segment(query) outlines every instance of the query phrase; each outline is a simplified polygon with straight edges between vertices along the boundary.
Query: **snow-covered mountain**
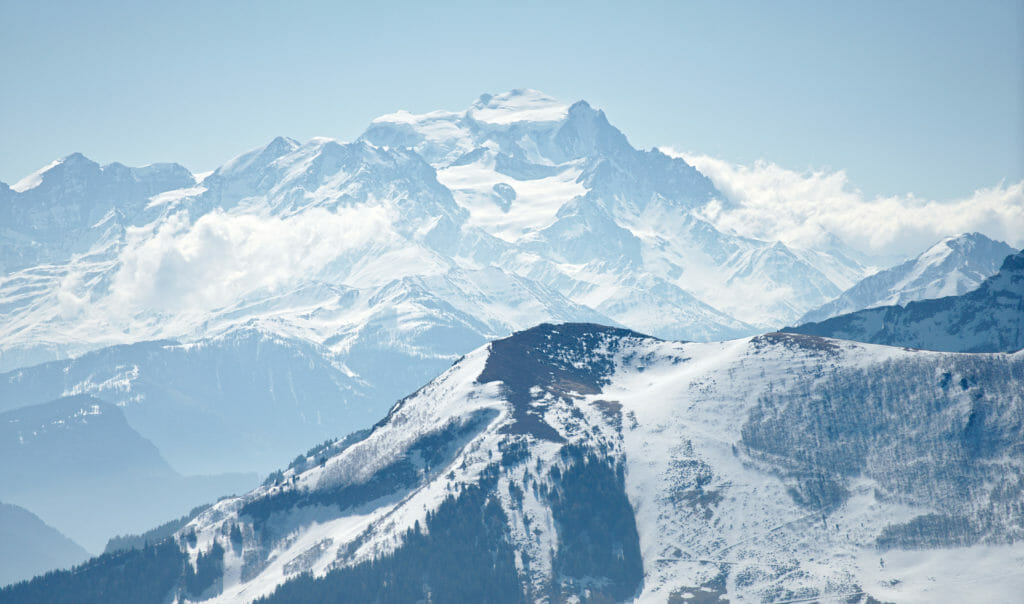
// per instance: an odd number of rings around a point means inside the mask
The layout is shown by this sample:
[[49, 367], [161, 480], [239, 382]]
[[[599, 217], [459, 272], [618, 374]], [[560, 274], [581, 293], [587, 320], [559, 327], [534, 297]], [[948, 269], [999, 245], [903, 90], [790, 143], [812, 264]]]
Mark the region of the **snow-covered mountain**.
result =
[[5, 461], [0, 467], [0, 500], [30, 509], [47, 523], [92, 552], [102, 551], [108, 539], [118, 533], [137, 532], [231, 492], [244, 492], [259, 481], [254, 475], [182, 476], [164, 460], [155, 446], [132, 429], [118, 407], [84, 394], [0, 413], [0, 457]]
[[867, 271], [834, 238], [821, 250], [804, 250], [721, 232], [701, 216], [706, 203], [729, 203], [702, 174], [681, 159], [634, 148], [600, 111], [583, 102], [565, 105], [534, 90], [483, 96], [466, 111], [386, 115], [374, 121], [359, 140], [348, 144], [320, 137], [303, 143], [283, 137], [232, 159], [209, 174], [193, 175], [174, 163], [137, 168], [97, 164], [75, 153], [0, 191], [0, 408], [43, 402], [73, 393], [91, 393], [121, 407], [131, 427], [150, 440], [181, 473], [268, 472], [310, 444], [369, 425], [395, 400], [418, 388], [475, 347], [542, 322], [588, 322], [629, 327], [667, 338], [703, 341], [745, 335], [785, 324], [857, 282]]
[[[484, 342], [545, 320], [574, 320], [626, 325], [665, 337], [705, 340], [747, 334], [791, 321], [857, 282], [867, 269], [839, 253], [791, 249], [778, 242], [753, 240], [718, 231], [696, 211], [720, 196], [710, 181], [681, 159], [633, 148], [600, 112], [582, 101], [569, 106], [530, 90], [483, 96], [465, 112], [399, 113], [377, 118], [358, 142], [274, 140], [198, 178], [174, 164], [127, 169], [117, 163], [101, 167], [76, 153], [39, 171], [0, 194], [0, 234], [5, 274], [0, 280], [0, 371], [80, 354], [106, 346], [162, 339], [192, 341], [221, 335], [244, 326], [321, 345], [342, 362], [365, 341], [409, 342], [427, 331], [456, 346], [397, 351], [415, 359], [450, 360]], [[381, 334], [360, 333], [367, 322], [387, 326]], [[395, 300], [395, 289], [414, 289]]]
[[819, 322], [835, 316], [874, 307], [906, 304], [911, 301], [961, 295], [977, 288], [982, 281], [998, 271], [1004, 259], [1016, 251], [1005, 243], [993, 240], [979, 233], [969, 233], [943, 239], [917, 257], [899, 265], [868, 276], [835, 299], [801, 316], [799, 323]]
[[438, 180], [451, 190], [456, 201], [469, 212], [469, 223], [529, 254], [512, 255], [513, 270], [551, 284], [571, 298], [604, 313], [620, 323], [664, 337], [704, 340], [737, 335], [751, 326], [777, 326], [812, 300], [831, 298], [866, 272], [863, 266], [837, 254], [824, 258], [774, 242], [757, 241], [720, 232], [696, 212], [713, 200], [729, 203], [705, 176], [681, 159], [669, 157], [657, 150], [636, 150], [602, 113], [583, 101], [568, 106], [534, 90], [516, 90], [498, 95], [484, 95], [466, 112], [435, 112], [419, 115], [402, 112], [378, 117], [362, 137], [375, 145], [412, 147], [436, 169]]
[[978, 288], [965, 294], [911, 302], [904, 306], [889, 306], [867, 309], [839, 316], [817, 323], [810, 323], [785, 330], [790, 332], [890, 345], [942, 351], [979, 352], [1010, 352], [1024, 349], [1024, 251], [1005, 257], [997, 274], [984, 280]]
[[0, 184], [0, 271], [6, 274], [22, 268], [64, 262], [76, 254], [82, 254], [122, 237], [127, 226], [148, 222], [155, 216], [147, 212], [150, 198], [165, 191], [189, 187], [195, 184], [195, 178], [188, 170], [178, 164], [156, 164], [132, 169], [116, 162], [103, 167], [77, 152], [50, 164], [23, 179], [10, 188]]
[[28, 579], [51, 570], [70, 567], [87, 559], [90, 555], [84, 549], [25, 508], [0, 502], [0, 586]]
[[1024, 472], [1017, 453], [1024, 430], [1024, 353], [968, 354], [929, 352], [778, 333], [718, 343], [668, 343], [621, 329], [573, 324], [534, 328], [475, 350], [417, 393], [400, 401], [373, 430], [314, 450], [246, 496], [222, 500], [193, 519], [171, 539], [141, 550], [104, 555], [72, 573], [59, 573], [0, 593], [12, 599], [40, 599], [73, 592], [84, 602], [121, 596], [155, 601], [177, 595], [194, 600], [234, 602], [269, 596], [269, 601], [415, 601], [609, 601], [717, 601], [720, 594], [732, 601], [1014, 601], [1024, 589], [1024, 525], [1019, 508]]

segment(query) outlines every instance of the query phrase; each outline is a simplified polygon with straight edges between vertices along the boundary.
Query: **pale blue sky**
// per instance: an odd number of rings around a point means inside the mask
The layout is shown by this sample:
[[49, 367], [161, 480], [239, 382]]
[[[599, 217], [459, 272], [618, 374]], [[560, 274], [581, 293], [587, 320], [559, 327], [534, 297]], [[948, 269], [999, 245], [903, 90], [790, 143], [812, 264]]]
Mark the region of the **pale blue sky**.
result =
[[566, 101], [583, 98], [602, 109], [636, 146], [666, 145], [746, 164], [762, 157], [791, 169], [846, 169], [852, 183], [867, 195], [912, 193], [938, 199], [967, 196], [976, 188], [1024, 179], [1024, 1], [967, 2], [561, 2], [159, 2], [29, 2], [0, 0], [0, 180], [11, 183], [56, 158], [78, 150], [103, 163], [177, 161], [198, 172], [277, 136], [356, 138], [374, 116], [398, 110], [465, 109], [480, 93], [534, 87]]

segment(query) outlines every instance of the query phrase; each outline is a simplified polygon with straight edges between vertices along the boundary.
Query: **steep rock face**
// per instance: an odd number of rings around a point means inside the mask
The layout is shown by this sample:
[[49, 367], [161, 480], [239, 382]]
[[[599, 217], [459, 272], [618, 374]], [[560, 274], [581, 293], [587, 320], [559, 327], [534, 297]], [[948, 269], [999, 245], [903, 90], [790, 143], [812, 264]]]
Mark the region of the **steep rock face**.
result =
[[915, 258], [897, 266], [867, 277], [835, 299], [801, 317], [800, 324], [823, 321], [831, 317], [873, 307], [896, 305], [903, 306], [909, 302], [964, 294], [978, 287], [982, 281], [996, 273], [1007, 256], [1016, 251], [1003, 242], [994, 241], [979, 233], [970, 233], [944, 239]]
[[0, 502], [0, 586], [28, 579], [54, 569], [67, 568], [88, 558], [89, 554], [81, 547], [23, 507]]
[[1024, 251], [1006, 257], [997, 273], [982, 282], [978, 288], [963, 295], [911, 302], [904, 307], [892, 306], [868, 309], [835, 317], [819, 323], [812, 323], [785, 329], [791, 332], [840, 338], [873, 343], [943, 351], [979, 352], [1014, 351], [1024, 348]]
[[[314, 449], [246, 496], [222, 500], [189, 522], [170, 543], [177, 552], [155, 576], [178, 572], [176, 593], [213, 601], [354, 599], [485, 598], [492, 601], [630, 600], [657, 601], [725, 596], [731, 600], [923, 601], [939, 597], [1005, 600], [1020, 594], [1024, 528], [1019, 503], [1024, 477], [1018, 451], [1024, 431], [1024, 358], [1020, 353], [973, 355], [916, 351], [792, 334], [773, 334], [721, 343], [673, 343], [596, 325], [543, 325], [478, 349], [393, 409], [373, 430]], [[12, 595], [101, 580], [112, 562], [99, 560], [85, 572], [33, 582]]]

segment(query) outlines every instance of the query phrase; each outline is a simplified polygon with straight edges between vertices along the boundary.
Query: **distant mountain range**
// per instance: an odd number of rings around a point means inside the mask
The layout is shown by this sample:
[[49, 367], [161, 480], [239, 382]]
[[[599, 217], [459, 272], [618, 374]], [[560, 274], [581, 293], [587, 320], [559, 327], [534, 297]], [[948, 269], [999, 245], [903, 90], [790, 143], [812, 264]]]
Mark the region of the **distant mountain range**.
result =
[[[70, 360], [56, 361], [0, 375], [0, 411], [13, 410], [71, 395], [89, 395], [116, 406], [116, 415], [124, 417], [132, 428], [154, 444], [175, 469], [187, 474], [214, 474], [239, 471], [265, 473], [289, 459], [295, 451], [345, 432], [369, 425], [376, 419], [366, 401], [369, 388], [325, 359], [318, 349], [306, 343], [273, 338], [259, 332], [240, 330], [224, 336], [187, 345], [169, 341], [148, 342], [105, 348]], [[406, 391], [384, 392], [396, 399]]]
[[0, 586], [29, 579], [50, 570], [70, 567], [86, 560], [90, 555], [80, 546], [24, 508], [0, 502]]
[[887, 306], [863, 310], [835, 317], [819, 323], [810, 323], [785, 330], [790, 332], [930, 350], [969, 352], [1013, 352], [1024, 348], [1024, 251], [1006, 257], [997, 273], [982, 282], [978, 288], [962, 295], [910, 302], [904, 306]]
[[153, 444], [143, 438], [129, 426], [119, 408], [85, 395], [80, 395], [0, 413], [0, 457], [5, 461], [0, 467], [0, 500], [27, 508], [64, 534], [93, 552], [102, 552], [108, 539], [119, 532], [142, 531], [171, 517], [179, 516], [193, 507], [234, 491], [245, 492], [259, 480], [253, 475], [232, 475], [183, 477], [170, 467]]
[[643, 329], [661, 336], [705, 340], [750, 334], [803, 312], [838, 294], [869, 271], [834, 241], [824, 250], [803, 250], [723, 233], [699, 216], [708, 201], [728, 202], [708, 179], [681, 159], [635, 149], [601, 112], [582, 101], [568, 106], [531, 89], [484, 96], [462, 113], [390, 114], [374, 121], [359, 140], [349, 143], [317, 138], [304, 143], [282, 137], [232, 159], [209, 174], [194, 175], [175, 163], [131, 168], [116, 163], [102, 166], [76, 152], [0, 191], [0, 411], [85, 393], [117, 406], [133, 430], [154, 444], [173, 469], [186, 475], [270, 471], [310, 445], [370, 425], [395, 400], [417, 389], [474, 347], [544, 321], [581, 321]]
[[[0, 245], [5, 275], [0, 280], [0, 371], [80, 354], [109, 345], [161, 339], [197, 341], [245, 327], [324, 346], [342, 363], [367, 346], [412, 362], [452, 359], [481, 343], [544, 320], [581, 320], [626, 325], [665, 337], [704, 340], [738, 336], [789, 322], [848, 288], [869, 272], [836, 242], [822, 250], [791, 249], [781, 243], [738, 237], [718, 230], [697, 211], [713, 200], [729, 203], [707, 178], [681, 159], [633, 148], [602, 112], [581, 101], [567, 106], [533, 90], [483, 96], [465, 112], [416, 115], [401, 112], [376, 119], [356, 143], [278, 138], [198, 178], [176, 164], [129, 168], [116, 164], [101, 166], [75, 153], [10, 187], [0, 186]], [[387, 343], [431, 340], [415, 349]]]
[[970, 233], [943, 239], [917, 257], [899, 265], [868, 276], [835, 299], [801, 317], [799, 324], [823, 321], [831, 317], [870, 308], [895, 305], [904, 306], [909, 302], [964, 294], [977, 288], [984, 280], [997, 272], [1006, 257], [1018, 251], [1004, 243], [992, 240], [979, 233]]
[[97, 557], [73, 573], [58, 573], [1, 591], [0, 597], [15, 601], [48, 601], [73, 592], [81, 603], [111, 599], [298, 602], [321, 601], [627, 601], [812, 601], [1012, 601], [1021, 594], [1024, 526], [1019, 511], [1024, 473], [1017, 460], [1024, 427], [1024, 355], [924, 352], [779, 332], [721, 343], [669, 343], [624, 330], [591, 325], [543, 325], [478, 349], [395, 407], [371, 431], [312, 450], [248, 495], [219, 501], [161, 543]]

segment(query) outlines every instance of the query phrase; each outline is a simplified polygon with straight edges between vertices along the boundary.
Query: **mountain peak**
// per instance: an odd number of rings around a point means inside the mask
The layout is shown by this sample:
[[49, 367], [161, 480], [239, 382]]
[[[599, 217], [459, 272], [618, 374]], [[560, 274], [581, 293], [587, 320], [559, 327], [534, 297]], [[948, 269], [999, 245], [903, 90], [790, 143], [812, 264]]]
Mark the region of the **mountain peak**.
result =
[[658, 339], [627, 329], [590, 323], [574, 322], [572, 323], [542, 323], [536, 326], [516, 332], [509, 336], [492, 343], [492, 357], [498, 350], [515, 351], [516, 355], [527, 357], [538, 355], [553, 354], [552, 351], [557, 351], [559, 358], [550, 362], [564, 362], [567, 356], [586, 355], [594, 352], [599, 348], [607, 354], [607, 350], [595, 344], [614, 340], [635, 339], [654, 340]]
[[[943, 351], [976, 352], [1012, 352], [1020, 350], [1024, 344], [1024, 328], [1020, 309], [1024, 299], [1024, 255], [1023, 251], [1012, 253], [1003, 259], [999, 271], [984, 279], [976, 289], [954, 295], [925, 297], [911, 301], [904, 306], [898, 304], [872, 307], [831, 317], [819, 322], [808, 322], [786, 331], [888, 345]], [[912, 271], [917, 272], [920, 258], [870, 277], [854, 288], [863, 288], [864, 284], [890, 275]], [[956, 265], [954, 274], [965, 274], [970, 267]], [[1006, 243], [992, 242], [998, 251]]]
[[468, 111], [467, 115], [475, 121], [497, 125], [507, 125], [520, 122], [556, 122], [565, 119], [568, 114], [569, 106], [539, 91], [531, 89], [515, 89], [510, 91], [493, 95], [483, 94]]
[[26, 176], [10, 187], [14, 192], [23, 193], [41, 185], [48, 175], [56, 170], [63, 172], [70, 171], [74, 172], [91, 169], [98, 170], [99, 164], [91, 160], [79, 152], [75, 152], [55, 161]]
[[916, 257], [899, 265], [871, 275], [854, 285], [835, 299], [805, 314], [800, 320], [801, 324], [820, 322], [829, 318], [865, 309], [897, 305], [903, 306], [910, 302], [964, 294], [976, 288], [987, 278], [995, 274], [1005, 257], [1015, 250], [1005, 243], [993, 240], [979, 233], [965, 233], [943, 238]]
[[971, 232], [949, 237], [943, 243], [952, 248], [963, 249], [978, 245], [985, 245], [990, 246], [995, 245], [999, 245], [1001, 242], [992, 239], [979, 232]]
[[269, 152], [286, 152], [294, 149], [299, 146], [299, 142], [292, 138], [281, 136], [276, 136], [264, 149]]
[[979, 232], [972, 232], [946, 237], [935, 244], [917, 257], [916, 263], [926, 265], [933, 265], [954, 260], [961, 261], [964, 256], [983, 254], [993, 257], [992, 266], [989, 274], [997, 268], [998, 261], [1014, 251], [1007, 244], [989, 238]]
[[66, 165], [95, 165], [96, 163], [80, 152], [73, 152], [62, 159], [62, 163]]
[[598, 393], [615, 369], [615, 355], [625, 346], [658, 340], [630, 330], [587, 323], [571, 323], [555, 324], [545, 323], [491, 343], [485, 367], [477, 379], [478, 383], [501, 382], [504, 396], [513, 405], [517, 429], [524, 429], [538, 438], [562, 443], [562, 437], [541, 419], [532, 404], [537, 388], [555, 392], [573, 391], [583, 393]]
[[253, 149], [238, 156], [229, 161], [216, 170], [215, 173], [220, 175], [243, 172], [254, 167], [264, 167], [282, 156], [294, 151], [301, 146], [299, 142], [289, 137], [277, 136], [266, 145]]

